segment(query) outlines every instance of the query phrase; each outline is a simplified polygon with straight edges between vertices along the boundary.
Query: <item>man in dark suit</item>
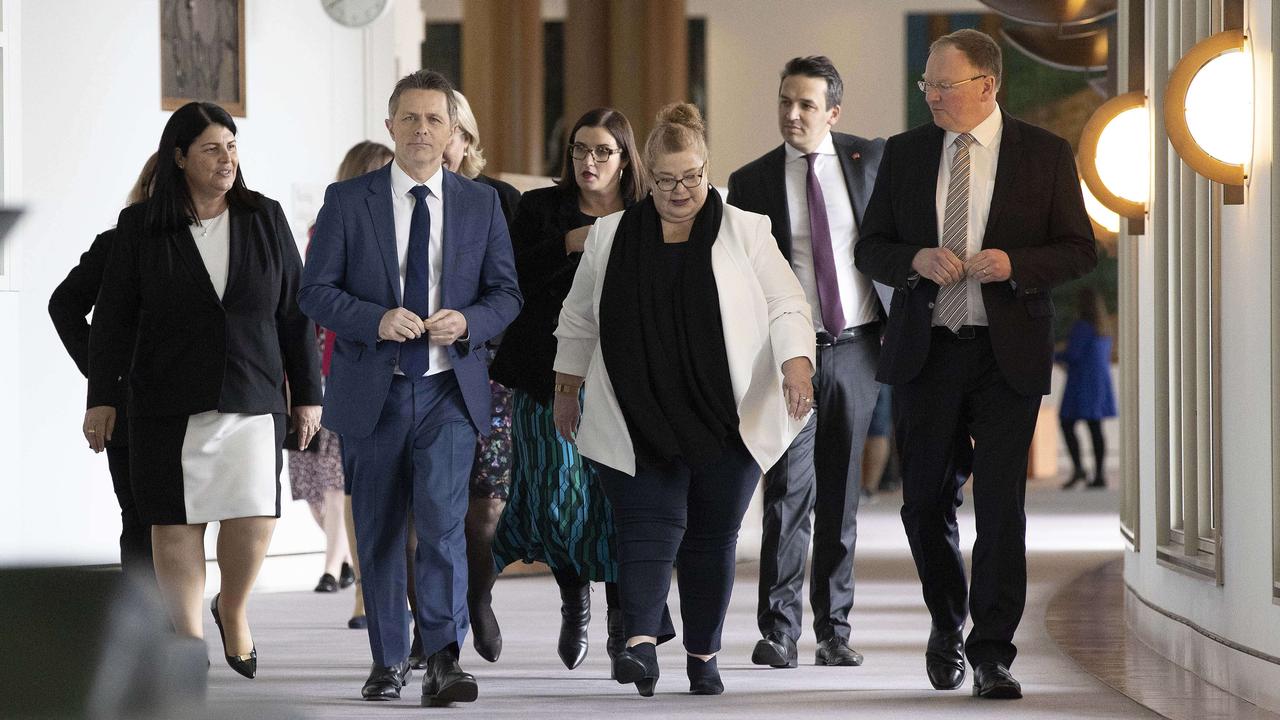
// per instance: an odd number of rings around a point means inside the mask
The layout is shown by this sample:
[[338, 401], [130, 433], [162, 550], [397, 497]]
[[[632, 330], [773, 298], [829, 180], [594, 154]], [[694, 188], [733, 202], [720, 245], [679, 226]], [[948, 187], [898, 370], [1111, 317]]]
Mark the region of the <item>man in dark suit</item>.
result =
[[874, 378], [883, 310], [871, 279], [856, 270], [853, 261], [864, 210], [874, 183], [884, 142], [831, 132], [841, 113], [842, 80], [826, 56], [794, 58], [783, 68], [779, 91], [778, 122], [785, 143], [730, 175], [728, 203], [769, 216], [775, 238], [805, 290], [813, 312], [817, 346], [813, 404], [815, 412], [781, 460], [766, 473], [758, 619], [762, 636], [751, 657], [755, 664], [795, 668], [803, 607], [802, 589], [812, 523], [813, 556], [810, 598], [818, 644], [816, 665], [858, 666], [864, 658], [849, 646], [856, 522], [861, 486], [861, 455], [879, 388]]
[[515, 317], [521, 304], [508, 232], [496, 191], [442, 169], [442, 156], [457, 119], [452, 86], [440, 73], [423, 70], [399, 80], [392, 94], [386, 124], [395, 145], [395, 162], [370, 174], [329, 186], [310, 247], [298, 301], [305, 312], [336, 335], [322, 424], [342, 436], [344, 470], [350, 482], [373, 666], [361, 694], [368, 700], [396, 699], [409, 674], [404, 539], [410, 509], [418, 542], [415, 560], [416, 625], [428, 662], [421, 695], [424, 706], [473, 701], [478, 694], [475, 679], [459, 667], [458, 656], [468, 628], [466, 546], [463, 525], [468, 503], [468, 484], [477, 433], [487, 434], [492, 406], [483, 346]]
[[[921, 85], [935, 122], [888, 139], [856, 254], [858, 268], [894, 289], [878, 378], [895, 386], [895, 428], [903, 470], [903, 520], [933, 623], [926, 655], [926, 672], [935, 689], [955, 689], [965, 680], [964, 655], [974, 669], [974, 694], [989, 698], [1021, 698], [1021, 687], [1008, 671], [1017, 652], [1012, 640], [1025, 605], [1026, 581], [1024, 493], [1028, 451], [1042, 395], [1049, 392], [1053, 347], [1051, 288], [1091, 270], [1096, 262], [1095, 244], [1085, 211], [1071, 149], [1065, 140], [1003, 113], [995, 101], [1002, 73], [1000, 49], [987, 34], [962, 29], [933, 42]], [[948, 519], [955, 497], [955, 474], [945, 472], [958, 443], [971, 436], [976, 536], [967, 604], [963, 558]], [[968, 614], [973, 627], [966, 641], [962, 631]]]

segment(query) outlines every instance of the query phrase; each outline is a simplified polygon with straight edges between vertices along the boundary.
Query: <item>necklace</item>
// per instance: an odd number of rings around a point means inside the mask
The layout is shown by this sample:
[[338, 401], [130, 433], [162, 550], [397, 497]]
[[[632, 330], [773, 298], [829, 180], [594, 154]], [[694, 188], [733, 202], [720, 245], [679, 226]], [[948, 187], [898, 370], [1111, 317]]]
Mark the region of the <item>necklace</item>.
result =
[[224, 210], [223, 212], [212, 218], [199, 222], [200, 231], [199, 235], [200, 239], [205, 239], [211, 230], [215, 229], [219, 223], [227, 214], [227, 210]]

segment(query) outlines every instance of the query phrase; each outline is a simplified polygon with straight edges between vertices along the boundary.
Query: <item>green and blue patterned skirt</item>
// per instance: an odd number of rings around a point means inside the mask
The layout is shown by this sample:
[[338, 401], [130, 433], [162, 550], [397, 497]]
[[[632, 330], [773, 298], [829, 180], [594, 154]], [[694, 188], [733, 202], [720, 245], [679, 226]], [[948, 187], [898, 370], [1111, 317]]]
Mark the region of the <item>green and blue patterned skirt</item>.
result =
[[538, 403], [523, 391], [513, 389], [512, 410], [513, 463], [510, 497], [497, 529], [493, 544], [493, 553], [499, 570], [516, 561], [543, 561], [555, 571], [572, 572], [585, 580], [614, 582], [617, 578], [615, 534], [611, 509], [594, 469], [579, 454], [576, 447], [559, 436], [554, 426], [552, 408]]

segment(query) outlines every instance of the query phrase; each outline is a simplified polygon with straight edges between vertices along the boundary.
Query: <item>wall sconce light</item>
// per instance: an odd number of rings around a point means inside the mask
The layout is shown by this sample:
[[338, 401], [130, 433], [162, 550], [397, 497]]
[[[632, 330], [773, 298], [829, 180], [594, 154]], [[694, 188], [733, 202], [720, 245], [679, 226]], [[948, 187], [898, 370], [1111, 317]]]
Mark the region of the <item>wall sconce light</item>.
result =
[[1179, 61], [1170, 75], [1165, 96], [1164, 122], [1170, 141], [1178, 155], [1197, 173], [1210, 180], [1224, 185], [1243, 186], [1247, 179], [1252, 150], [1253, 90], [1252, 65], [1243, 31], [1236, 29], [1217, 33], [1196, 44]]
[[1079, 146], [1078, 164], [1081, 176], [1090, 194], [1105, 208], [1125, 218], [1143, 219], [1149, 195], [1149, 136], [1148, 113], [1143, 92], [1129, 92], [1110, 99], [1096, 110], [1084, 127]]
[[1081, 177], [1080, 182], [1085, 207], [1093, 228], [1095, 239], [1108, 248], [1114, 247], [1114, 242], [1117, 238], [1120, 229], [1121, 221], [1119, 214], [1108, 208], [1099, 201], [1089, 188], [1086, 182]]

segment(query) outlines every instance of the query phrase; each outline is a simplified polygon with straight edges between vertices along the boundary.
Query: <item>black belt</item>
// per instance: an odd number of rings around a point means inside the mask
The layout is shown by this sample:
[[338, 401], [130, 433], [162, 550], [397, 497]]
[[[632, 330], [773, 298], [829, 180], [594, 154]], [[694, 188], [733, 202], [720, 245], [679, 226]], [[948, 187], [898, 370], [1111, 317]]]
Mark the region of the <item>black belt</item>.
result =
[[988, 326], [963, 325], [955, 332], [944, 326], [933, 326], [932, 331], [935, 336], [943, 339], [963, 341], [986, 337], [988, 332]]
[[867, 336], [878, 336], [880, 332], [882, 323], [878, 321], [873, 321], [861, 325], [844, 329], [837, 337], [824, 330], [818, 331], [816, 335], [816, 347], [829, 347]]

